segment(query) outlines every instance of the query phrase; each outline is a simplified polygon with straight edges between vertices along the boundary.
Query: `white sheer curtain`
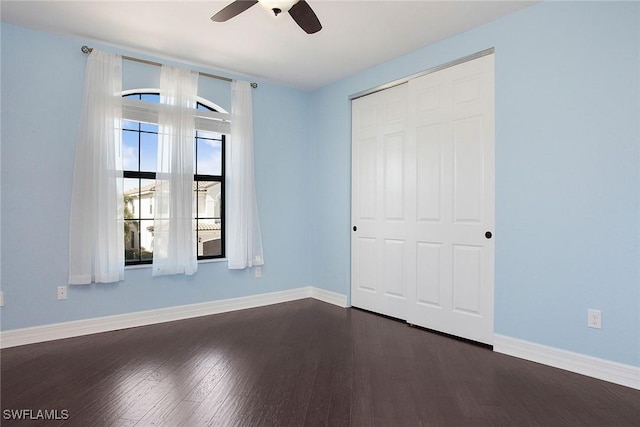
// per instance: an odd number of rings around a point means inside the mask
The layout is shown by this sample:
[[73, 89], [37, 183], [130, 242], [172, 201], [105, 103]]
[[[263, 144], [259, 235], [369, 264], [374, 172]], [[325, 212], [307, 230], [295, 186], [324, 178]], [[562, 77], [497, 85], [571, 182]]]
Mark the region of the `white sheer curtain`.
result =
[[94, 49], [87, 60], [85, 83], [81, 119], [77, 143], [73, 177], [69, 245], [69, 284], [107, 283], [122, 280], [124, 276], [124, 239], [121, 140], [121, 127], [122, 113], [121, 102], [122, 60], [119, 55], [99, 51]]
[[195, 224], [194, 171], [194, 154], [195, 126], [194, 111], [197, 101], [198, 72], [162, 65], [160, 81], [160, 108], [158, 118], [159, 131], [155, 195], [154, 220], [153, 265], [152, 272], [154, 276], [184, 273], [190, 275], [197, 271], [197, 252]]
[[253, 149], [253, 131], [252, 90], [249, 82], [233, 80], [232, 85], [232, 101], [230, 155], [230, 173], [228, 179], [228, 186], [230, 195], [227, 225], [227, 248], [228, 268], [233, 269], [241, 269], [264, 264], [261, 234], [255, 188]]

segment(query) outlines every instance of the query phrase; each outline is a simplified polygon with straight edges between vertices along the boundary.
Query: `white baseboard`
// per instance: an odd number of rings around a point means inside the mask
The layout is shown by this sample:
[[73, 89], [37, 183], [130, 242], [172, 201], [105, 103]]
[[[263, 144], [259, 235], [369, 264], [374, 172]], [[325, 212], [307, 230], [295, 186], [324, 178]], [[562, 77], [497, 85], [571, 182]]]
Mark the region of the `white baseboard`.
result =
[[640, 367], [631, 366], [564, 350], [496, 334], [494, 338], [493, 350], [496, 352], [558, 368], [621, 385], [640, 390]]
[[342, 294], [337, 293], [314, 287], [310, 287], [311, 293], [312, 298], [344, 308], [348, 307], [347, 302], [347, 296]]
[[124, 314], [26, 328], [4, 331], [0, 332], [0, 348], [6, 348], [54, 340], [148, 325], [203, 316], [263, 306], [306, 298], [313, 298], [342, 307], [346, 307], [346, 296], [314, 287], [304, 287], [290, 290], [208, 302]]

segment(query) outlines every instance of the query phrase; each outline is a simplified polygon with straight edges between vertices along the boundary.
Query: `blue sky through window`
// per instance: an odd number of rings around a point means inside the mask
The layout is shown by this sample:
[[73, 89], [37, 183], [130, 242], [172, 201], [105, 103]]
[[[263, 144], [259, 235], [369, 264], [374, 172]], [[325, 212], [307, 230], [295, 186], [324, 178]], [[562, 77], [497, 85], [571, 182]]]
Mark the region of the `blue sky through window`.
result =
[[[158, 124], [142, 123], [124, 120], [123, 125], [122, 139], [123, 149], [123, 170], [149, 172], [156, 172], [157, 164]], [[197, 153], [195, 168], [196, 174], [221, 176], [222, 172], [222, 134], [211, 132], [197, 131], [195, 141]], [[124, 97], [155, 103], [159, 102], [159, 94], [131, 94]], [[134, 180], [125, 180], [124, 191], [129, 190], [139, 186]], [[196, 109], [208, 111], [211, 109], [199, 103]]]

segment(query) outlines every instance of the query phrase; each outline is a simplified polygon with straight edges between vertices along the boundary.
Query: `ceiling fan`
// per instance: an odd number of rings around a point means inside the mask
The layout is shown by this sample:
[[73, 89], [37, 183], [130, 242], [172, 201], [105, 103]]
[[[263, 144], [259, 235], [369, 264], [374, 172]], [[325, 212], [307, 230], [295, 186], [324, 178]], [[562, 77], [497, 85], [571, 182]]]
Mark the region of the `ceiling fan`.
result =
[[284, 11], [288, 11], [289, 14], [293, 19], [306, 33], [311, 34], [321, 31], [322, 27], [316, 15], [309, 5], [305, 0], [286, 0], [282, 1], [262, 0], [236, 0], [228, 5], [210, 18], [215, 22], [224, 22], [234, 17], [248, 9], [259, 2], [266, 8], [270, 10], [277, 16]]

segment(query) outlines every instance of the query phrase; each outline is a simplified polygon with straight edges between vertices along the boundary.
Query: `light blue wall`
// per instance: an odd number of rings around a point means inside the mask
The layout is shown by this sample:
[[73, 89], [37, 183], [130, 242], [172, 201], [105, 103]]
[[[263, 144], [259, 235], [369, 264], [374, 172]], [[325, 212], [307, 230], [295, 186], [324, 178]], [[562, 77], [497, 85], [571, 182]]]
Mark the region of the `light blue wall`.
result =
[[[332, 291], [349, 294], [350, 276], [350, 105], [347, 96], [491, 47], [496, 49], [496, 234], [495, 331], [499, 334], [640, 367], [640, 251], [639, 247], [640, 135], [638, 124], [640, 117], [640, 53], [639, 49], [640, 3], [558, 2], [537, 5], [510, 16], [375, 67], [312, 93], [310, 145], [311, 167], [310, 194], [315, 194], [309, 210], [313, 227], [311, 237], [312, 283]], [[586, 328], [587, 308], [603, 310], [603, 330]]]
[[[308, 145], [308, 94], [287, 88], [263, 83], [254, 91], [255, 155], [256, 182], [263, 234], [265, 261], [261, 279], [255, 279], [252, 271], [230, 271], [224, 262], [200, 264], [198, 273], [192, 277], [178, 276], [151, 279], [151, 269], [127, 270], [122, 283], [70, 287], [67, 301], [56, 301], [56, 287], [67, 283], [69, 211], [75, 140], [80, 113], [86, 56], [79, 51], [86, 41], [52, 35], [2, 23], [2, 135], [2, 228], [2, 288], [6, 305], [0, 309], [3, 330], [167, 307], [290, 289], [309, 285], [306, 228], [306, 200]], [[124, 61], [123, 82], [124, 88], [157, 87], [159, 76], [158, 68]], [[200, 94], [230, 111], [230, 84], [200, 77]], [[216, 74], [216, 70], [201, 70]]]
[[[640, 367], [640, 3], [553, 2], [544, 3], [357, 74], [315, 92], [305, 93], [264, 83], [254, 92], [257, 178], [266, 260], [262, 279], [253, 279], [251, 272], [228, 271], [225, 264], [202, 264], [197, 276], [150, 279], [150, 270], [127, 270], [124, 283], [71, 288], [68, 301], [55, 301], [55, 287], [67, 283], [68, 215], [73, 154], [86, 58], [79, 52], [80, 41], [2, 24], [2, 271], [5, 306], [1, 310], [2, 330], [234, 297], [311, 285], [349, 295], [350, 277], [350, 95], [490, 47], [496, 48], [496, 251], [495, 332], [504, 335]], [[125, 86], [153, 85], [153, 72], [140, 65], [126, 66]], [[229, 87], [210, 81], [201, 94], [229, 109]], [[589, 307], [603, 310], [603, 330], [586, 329], [586, 312]]]

